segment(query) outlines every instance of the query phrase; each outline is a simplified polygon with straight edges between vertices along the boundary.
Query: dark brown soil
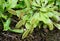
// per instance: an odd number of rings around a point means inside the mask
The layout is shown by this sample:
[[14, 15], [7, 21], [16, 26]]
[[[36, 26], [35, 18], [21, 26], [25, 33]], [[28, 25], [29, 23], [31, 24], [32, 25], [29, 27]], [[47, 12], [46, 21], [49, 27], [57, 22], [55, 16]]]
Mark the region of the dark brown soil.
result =
[[50, 31], [47, 29], [38, 29], [36, 28], [33, 33], [29, 35], [26, 39], [21, 39], [21, 36], [23, 35], [14, 33], [8, 32], [2, 32], [1, 30], [0, 35], [0, 41], [60, 41], [60, 31], [56, 29], [52, 30], [54, 31]]

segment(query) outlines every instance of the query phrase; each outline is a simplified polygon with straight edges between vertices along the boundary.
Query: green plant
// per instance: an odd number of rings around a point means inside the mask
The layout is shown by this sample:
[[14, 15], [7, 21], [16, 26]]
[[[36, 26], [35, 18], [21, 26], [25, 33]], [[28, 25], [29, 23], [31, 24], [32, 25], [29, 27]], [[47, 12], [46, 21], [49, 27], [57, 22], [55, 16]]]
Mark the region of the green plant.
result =
[[[7, 31], [8, 30], [12, 32], [16, 32], [16, 33], [23, 33], [22, 38], [23, 39], [28, 36], [27, 35], [33, 32], [34, 28], [36, 28], [38, 26], [39, 28], [42, 28], [41, 25], [43, 24], [43, 28], [49, 28], [49, 30], [53, 30], [54, 29], [54, 26], [57, 27], [58, 29], [60, 29], [60, 24], [58, 24], [58, 21], [60, 21], [60, 12], [57, 11], [59, 10], [60, 6], [59, 3], [60, 3], [60, 1], [59, 0], [8, 0], [6, 1], [4, 0], [2, 1], [0, 0], [0, 5], [2, 6], [0, 7], [1, 9], [0, 10], [1, 13], [0, 13], [1, 15], [0, 15], [0, 18], [3, 24], [4, 27], [4, 31]], [[19, 22], [18, 21], [14, 29], [11, 29], [10, 26], [9, 26], [11, 22], [11, 17], [13, 15], [17, 16], [19, 18], [20, 21]], [[2, 18], [4, 18], [6, 20], [6, 22], [2, 21]], [[4, 15], [6, 11], [7, 12], [6, 15]], [[19, 10], [14, 10], [14, 9], [19, 9]], [[21, 26], [25, 26], [25, 28]], [[13, 3], [13, 2], [15, 2]], [[9, 16], [9, 15], [11, 15]], [[18, 3], [18, 4], [17, 4]], [[7, 11], [8, 11], [8, 12]]]

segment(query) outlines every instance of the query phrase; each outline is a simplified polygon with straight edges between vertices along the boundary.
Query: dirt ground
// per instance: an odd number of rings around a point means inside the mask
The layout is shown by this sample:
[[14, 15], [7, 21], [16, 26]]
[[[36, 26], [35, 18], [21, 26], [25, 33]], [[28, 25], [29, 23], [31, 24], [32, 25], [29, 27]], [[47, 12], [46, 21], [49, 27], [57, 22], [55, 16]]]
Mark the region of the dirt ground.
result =
[[8, 31], [9, 32], [6, 32], [0, 31], [0, 41], [60, 41], [60, 31], [56, 29], [52, 30], [54, 31], [50, 31], [47, 29], [40, 29], [36, 28], [33, 33], [28, 36], [27, 38], [23, 39], [21, 39], [22, 35], [20, 34], [13, 33]]

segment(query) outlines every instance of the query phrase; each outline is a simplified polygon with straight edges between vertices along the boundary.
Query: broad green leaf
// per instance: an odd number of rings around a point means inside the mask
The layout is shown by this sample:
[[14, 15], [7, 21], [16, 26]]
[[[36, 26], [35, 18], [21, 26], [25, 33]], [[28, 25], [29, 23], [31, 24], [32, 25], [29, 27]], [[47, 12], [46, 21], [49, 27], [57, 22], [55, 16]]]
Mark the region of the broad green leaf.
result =
[[7, 0], [7, 6], [6, 4], [7, 9], [9, 9], [13, 8], [17, 5], [17, 1], [19, 0]]

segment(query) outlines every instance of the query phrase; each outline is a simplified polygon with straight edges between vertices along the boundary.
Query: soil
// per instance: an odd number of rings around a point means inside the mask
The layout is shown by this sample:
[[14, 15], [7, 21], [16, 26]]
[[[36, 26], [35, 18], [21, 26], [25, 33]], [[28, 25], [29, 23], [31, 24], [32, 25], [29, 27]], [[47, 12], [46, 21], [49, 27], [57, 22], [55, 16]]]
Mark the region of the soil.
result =
[[5, 32], [1, 31], [0, 34], [0, 41], [60, 41], [60, 31], [56, 29], [52, 30], [54, 31], [50, 31], [47, 29], [40, 29], [36, 28], [32, 34], [30, 34], [27, 38], [23, 39], [21, 39], [21, 36], [23, 35], [14, 33], [7, 31], [9, 32]]

